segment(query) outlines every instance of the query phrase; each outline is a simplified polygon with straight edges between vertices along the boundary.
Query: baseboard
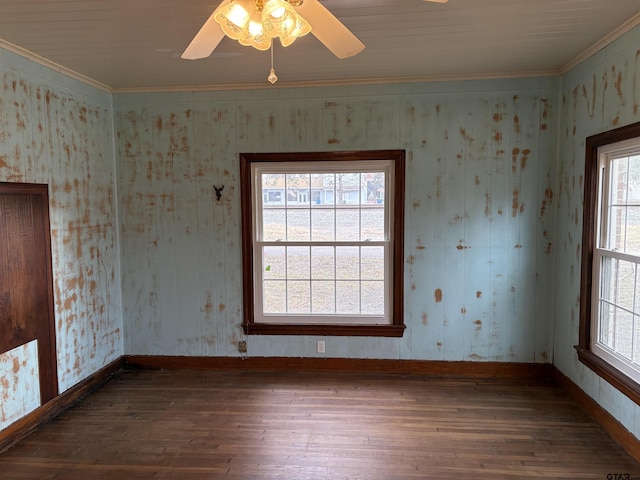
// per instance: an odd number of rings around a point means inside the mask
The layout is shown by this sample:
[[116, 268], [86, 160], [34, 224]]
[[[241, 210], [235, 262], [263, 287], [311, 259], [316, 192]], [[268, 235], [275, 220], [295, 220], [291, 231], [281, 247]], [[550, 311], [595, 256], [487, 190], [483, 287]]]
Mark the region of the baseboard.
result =
[[572, 400], [576, 402], [582, 409], [586, 413], [596, 422], [601, 425], [614, 440], [619, 444], [635, 459], [640, 462], [640, 440], [625, 428], [619, 421], [603, 408], [568, 377], [561, 372], [555, 366], [552, 370], [552, 378], [555, 383], [568, 393]]
[[120, 357], [68, 390], [54, 398], [0, 432], [0, 452], [9, 448], [27, 436], [40, 426], [58, 415], [86, 396], [100, 388], [113, 377], [124, 369], [124, 358]]
[[124, 357], [125, 368], [176, 370], [219, 370], [242, 371], [273, 371], [330, 372], [379, 374], [391, 374], [472, 377], [488, 378], [495, 377], [534, 378], [551, 378], [552, 365], [548, 364], [526, 363], [443, 361], [397, 360], [330, 358], [268, 357], [200, 357], [176, 356], [148, 356], [128, 355]]

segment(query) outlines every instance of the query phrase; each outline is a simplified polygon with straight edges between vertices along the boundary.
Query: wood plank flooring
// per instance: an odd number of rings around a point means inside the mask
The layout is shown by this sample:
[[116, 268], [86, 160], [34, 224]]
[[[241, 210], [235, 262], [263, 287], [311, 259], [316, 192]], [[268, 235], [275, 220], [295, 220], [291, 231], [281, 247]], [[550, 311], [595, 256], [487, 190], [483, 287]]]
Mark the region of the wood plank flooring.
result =
[[607, 480], [609, 474], [626, 473], [629, 479], [640, 478], [640, 466], [557, 387], [540, 380], [490, 380], [339, 374], [166, 371], [127, 371], [14, 447], [0, 455], [0, 479], [8, 479], [242, 479], [474, 479], [483, 480], [532, 478], [593, 479]]

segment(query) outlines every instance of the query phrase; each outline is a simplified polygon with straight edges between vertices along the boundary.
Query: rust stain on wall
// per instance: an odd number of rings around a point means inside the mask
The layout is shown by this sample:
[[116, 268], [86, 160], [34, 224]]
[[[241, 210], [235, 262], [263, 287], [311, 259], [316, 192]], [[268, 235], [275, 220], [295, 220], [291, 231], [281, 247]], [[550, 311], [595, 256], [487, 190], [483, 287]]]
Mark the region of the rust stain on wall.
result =
[[476, 296], [479, 300], [482, 296], [482, 291], [477, 291], [476, 294]]
[[612, 71], [614, 75], [616, 78], [614, 85], [618, 96], [622, 102], [624, 105], [623, 96], [622, 86], [623, 82], [623, 77], [622, 72], [618, 72], [617, 77], [615, 74], [615, 67], [612, 67]]
[[590, 118], [593, 118], [595, 113], [595, 109], [597, 90], [597, 81], [594, 73], [592, 80], [592, 87], [591, 98], [589, 98], [589, 93], [586, 85], [582, 85], [582, 95], [585, 100], [587, 104], [587, 113]]
[[525, 170], [527, 165], [528, 157], [530, 154], [530, 150], [528, 149], [524, 149], [523, 148], [521, 157], [520, 168], [521, 170]]
[[553, 190], [550, 188], [546, 188], [544, 192], [544, 195], [540, 211], [540, 217], [544, 217], [547, 206], [547, 205], [552, 203], [553, 197]]
[[474, 138], [469, 135], [466, 130], [466, 129], [461, 127], [460, 129], [460, 133], [462, 137], [468, 144], [472, 144], [474, 142]]
[[422, 323], [424, 326], [428, 326], [428, 317], [427, 313], [423, 312], [422, 315]]
[[441, 302], [443, 297], [443, 293], [441, 289], [436, 289], [434, 293], [435, 301], [437, 303]]
[[517, 173], [518, 163], [518, 156], [520, 153], [520, 149], [516, 147], [517, 148], [513, 148], [512, 153], [512, 171], [515, 175]]
[[491, 208], [492, 200], [491, 194], [487, 192], [486, 194], [485, 192], [485, 209], [484, 211], [485, 217], [489, 217], [491, 212]]
[[473, 360], [480, 361], [486, 360], [486, 357], [475, 353], [469, 355], [469, 359]]
[[519, 211], [521, 213], [523, 212], [525, 207], [524, 203], [521, 204], [519, 198], [519, 191], [517, 188], [513, 190], [512, 205], [512, 217], [515, 219]]

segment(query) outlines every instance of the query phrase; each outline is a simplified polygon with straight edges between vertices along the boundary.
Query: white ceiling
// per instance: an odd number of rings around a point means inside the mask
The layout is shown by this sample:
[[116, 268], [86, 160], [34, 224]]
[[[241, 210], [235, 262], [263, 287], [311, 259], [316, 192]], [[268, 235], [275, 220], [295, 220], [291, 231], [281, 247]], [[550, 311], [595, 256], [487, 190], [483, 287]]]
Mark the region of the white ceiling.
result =
[[[286, 49], [276, 43], [275, 64], [279, 85], [411, 80], [446, 78], [472, 78], [558, 74], [578, 60], [640, 23], [640, 0], [450, 0], [445, 4], [429, 3], [422, 0], [323, 0], [323, 4], [360, 38], [367, 47], [359, 56], [338, 60], [312, 35], [305, 36]], [[261, 52], [225, 38], [210, 58], [192, 61], [180, 59], [180, 55], [221, 0], [0, 0], [0, 46], [24, 53], [22, 49], [99, 83], [115, 91], [265, 85], [270, 66], [269, 52]]]

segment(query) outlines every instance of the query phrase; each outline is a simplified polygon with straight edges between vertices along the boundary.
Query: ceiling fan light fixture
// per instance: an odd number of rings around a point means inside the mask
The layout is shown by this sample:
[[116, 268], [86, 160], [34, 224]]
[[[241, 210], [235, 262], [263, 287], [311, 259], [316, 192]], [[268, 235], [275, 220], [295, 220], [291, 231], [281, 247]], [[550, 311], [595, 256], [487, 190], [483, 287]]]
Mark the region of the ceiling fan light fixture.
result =
[[262, 23], [266, 34], [271, 37], [280, 37], [281, 40], [286, 38], [288, 46], [298, 37], [310, 32], [311, 28], [310, 24], [302, 17], [297, 12], [286, 0], [267, 0], [264, 4], [262, 15]]
[[262, 51], [268, 50], [271, 46], [272, 41], [270, 37], [265, 34], [261, 19], [261, 12], [255, 9], [247, 26], [246, 35], [237, 41], [245, 46], [251, 46]]
[[214, 19], [221, 27], [225, 35], [235, 40], [239, 40], [245, 37], [248, 30], [248, 26], [252, 16], [253, 8], [253, 4], [252, 0], [231, 0], [220, 5], [214, 13]]
[[286, 21], [294, 22], [292, 26], [287, 25], [286, 30], [292, 32], [285, 36], [280, 36], [281, 44], [285, 47], [291, 45], [297, 38], [301, 37], [310, 33], [312, 28], [310, 24], [301, 16], [297, 15], [295, 19], [289, 19]]

